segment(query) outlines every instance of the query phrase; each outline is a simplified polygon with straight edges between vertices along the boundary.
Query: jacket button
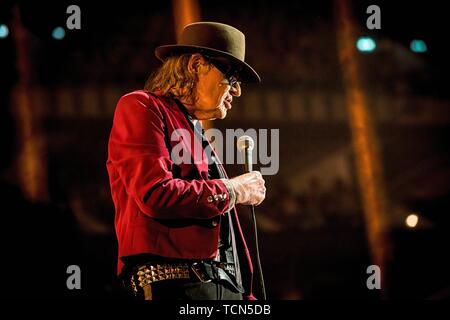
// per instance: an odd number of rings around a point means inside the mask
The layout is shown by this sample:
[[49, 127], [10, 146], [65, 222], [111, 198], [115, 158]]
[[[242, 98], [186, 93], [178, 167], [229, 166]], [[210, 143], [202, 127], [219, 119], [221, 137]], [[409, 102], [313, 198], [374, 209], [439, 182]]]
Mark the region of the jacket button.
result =
[[212, 224], [213, 227], [216, 227], [218, 225], [218, 221], [214, 220], [213, 220], [211, 224]]
[[207, 199], [208, 202], [211, 203], [215, 200], [214, 199], [213, 196], [208, 196]]

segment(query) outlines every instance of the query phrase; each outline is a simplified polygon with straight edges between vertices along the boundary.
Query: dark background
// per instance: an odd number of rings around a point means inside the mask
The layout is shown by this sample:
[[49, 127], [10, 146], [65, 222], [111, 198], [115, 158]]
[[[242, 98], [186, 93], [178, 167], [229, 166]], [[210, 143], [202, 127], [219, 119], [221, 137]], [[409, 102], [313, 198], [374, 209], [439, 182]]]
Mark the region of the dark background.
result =
[[[152, 52], [157, 45], [176, 43], [171, 1], [128, 2], [26, 2], [2, 1], [0, 9], [0, 24], [9, 25], [9, 37], [0, 39], [1, 87], [2, 204], [3, 228], [1, 239], [5, 261], [3, 274], [9, 274], [7, 283], [16, 290], [30, 276], [27, 270], [36, 268], [32, 276], [45, 295], [74, 298], [125, 298], [124, 292], [115, 274], [117, 244], [113, 228], [114, 214], [106, 169], [107, 145], [115, 104], [122, 94], [142, 88], [148, 75], [160, 65]], [[366, 288], [366, 267], [371, 265], [365, 221], [358, 187], [348, 118], [345, 107], [342, 72], [337, 53], [336, 9], [331, 1], [310, 2], [288, 1], [244, 3], [233, 1], [198, 1], [202, 20], [228, 23], [243, 31], [247, 41], [246, 59], [264, 79], [261, 85], [247, 85], [226, 120], [212, 122], [216, 128], [280, 129], [280, 172], [266, 178], [268, 193], [266, 201], [257, 208], [262, 259], [268, 295], [271, 299], [305, 299], [338, 298], [380, 299], [380, 292]], [[449, 225], [450, 160], [447, 139], [450, 127], [448, 77], [449, 71], [445, 10], [440, 2], [417, 3], [392, 1], [373, 2], [353, 1], [352, 6], [358, 36], [372, 36], [378, 44], [373, 53], [360, 53], [360, 75], [381, 148], [380, 154], [388, 203], [389, 223], [387, 229], [392, 253], [389, 268], [388, 298], [448, 299], [450, 284], [447, 261]], [[35, 161], [44, 169], [46, 180], [40, 185], [46, 196], [30, 200], [19, 177], [24, 171], [18, 158], [25, 143], [20, 133], [26, 123], [16, 114], [20, 104], [18, 91], [27, 93], [33, 115], [39, 114], [36, 128], [44, 142]], [[26, 30], [29, 62], [25, 91], [17, 89], [23, 79], [17, 67], [17, 47], [14, 41], [12, 24], [14, 10], [18, 10]], [[82, 290], [70, 291], [65, 288], [66, 267], [71, 264], [79, 265], [82, 271]], [[81, 9], [81, 30], [66, 30], [66, 7], [77, 3]], [[368, 30], [366, 9], [372, 3], [381, 7], [381, 30]], [[253, 247], [250, 215], [246, 208], [239, 208], [248, 242]], [[428, 52], [421, 54], [411, 52], [409, 45], [412, 38], [426, 41]], [[410, 212], [419, 215], [417, 228], [406, 228], [404, 221]], [[66, 37], [55, 41], [50, 35], [56, 26], [65, 27]], [[240, 174], [239, 166], [227, 165], [230, 175]]]

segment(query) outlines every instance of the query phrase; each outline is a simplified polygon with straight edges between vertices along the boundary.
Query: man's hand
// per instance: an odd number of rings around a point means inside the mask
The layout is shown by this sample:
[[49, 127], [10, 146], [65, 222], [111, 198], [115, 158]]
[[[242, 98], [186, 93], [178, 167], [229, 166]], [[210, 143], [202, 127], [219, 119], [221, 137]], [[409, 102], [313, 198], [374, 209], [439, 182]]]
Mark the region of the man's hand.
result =
[[248, 173], [235, 177], [229, 180], [231, 183], [235, 192], [236, 198], [236, 204], [251, 205], [259, 205], [265, 198], [266, 189], [265, 186], [265, 182], [260, 172], [258, 171], [253, 171]]

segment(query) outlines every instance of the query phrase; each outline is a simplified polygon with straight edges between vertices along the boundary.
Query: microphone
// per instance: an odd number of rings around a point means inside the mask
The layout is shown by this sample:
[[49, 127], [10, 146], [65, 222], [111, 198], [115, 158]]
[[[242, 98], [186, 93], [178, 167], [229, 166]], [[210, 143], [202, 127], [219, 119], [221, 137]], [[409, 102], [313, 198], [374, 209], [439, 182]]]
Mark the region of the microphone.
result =
[[244, 172], [247, 173], [252, 171], [252, 151], [254, 147], [254, 141], [251, 136], [245, 135], [240, 137], [239, 137], [237, 141], [237, 149], [241, 152], [243, 152], [244, 162]]

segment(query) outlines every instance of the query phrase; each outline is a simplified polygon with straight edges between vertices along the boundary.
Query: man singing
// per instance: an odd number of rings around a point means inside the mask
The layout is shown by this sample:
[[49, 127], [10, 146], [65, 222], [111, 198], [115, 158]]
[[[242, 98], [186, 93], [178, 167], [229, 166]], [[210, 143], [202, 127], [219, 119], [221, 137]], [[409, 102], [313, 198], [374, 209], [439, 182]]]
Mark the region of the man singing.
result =
[[[224, 119], [232, 106], [233, 99], [241, 95], [241, 83], [260, 82], [260, 78], [253, 68], [244, 61], [245, 51], [245, 35], [232, 26], [210, 22], [198, 22], [185, 26], [178, 44], [161, 46], [155, 49], [156, 56], [164, 63], [150, 78], [144, 89], [124, 95], [117, 104], [110, 136], [107, 166], [115, 209], [115, 226], [119, 248], [118, 272], [126, 285], [138, 299], [155, 300], [167, 299], [188, 300], [254, 299], [252, 292], [252, 264], [235, 208], [235, 204], [258, 205], [264, 200], [266, 190], [264, 180], [259, 172], [254, 171], [229, 179], [215, 152], [204, 152], [212, 149], [204, 135], [200, 120]], [[187, 161], [174, 158], [172, 150], [180, 144], [190, 153]], [[180, 135], [179, 132], [190, 133], [190, 138]], [[198, 149], [202, 155], [197, 156]]]

